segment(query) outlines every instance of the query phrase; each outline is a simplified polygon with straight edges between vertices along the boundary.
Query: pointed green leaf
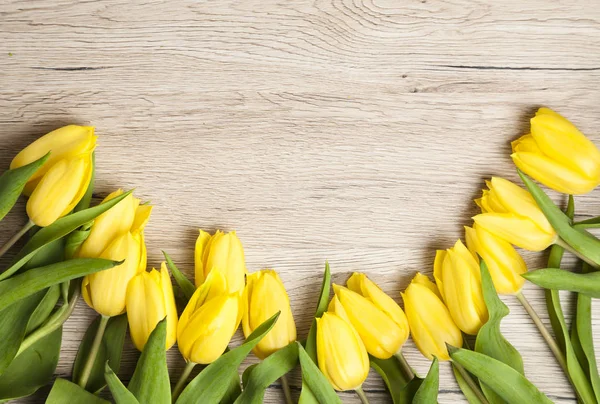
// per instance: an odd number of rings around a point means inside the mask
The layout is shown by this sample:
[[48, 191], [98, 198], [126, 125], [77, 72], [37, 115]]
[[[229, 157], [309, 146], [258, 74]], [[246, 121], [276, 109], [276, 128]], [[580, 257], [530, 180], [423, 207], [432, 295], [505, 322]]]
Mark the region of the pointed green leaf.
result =
[[255, 367], [254, 367], [249, 375], [247, 382], [244, 383], [244, 390], [234, 403], [238, 404], [262, 404], [265, 392], [268, 387], [294, 368], [298, 362], [298, 345], [294, 342], [272, 354]]
[[584, 274], [580, 273], [575, 273], [556, 268], [546, 268], [537, 270], [531, 271], [521, 275], [531, 282], [546, 289], [567, 290], [585, 294], [594, 298], [600, 298], [600, 272], [593, 272]]
[[393, 356], [387, 359], [380, 359], [369, 355], [370, 365], [382, 378], [393, 400], [394, 404], [400, 404], [406, 402], [407, 397], [412, 398], [423, 379], [417, 378], [420, 381], [415, 381], [411, 387], [412, 389], [410, 393], [405, 389], [409, 381], [406, 377], [398, 360]]
[[469, 404], [484, 404], [473, 390], [469, 384], [465, 379], [458, 369], [455, 363], [452, 363], [452, 368], [453, 374], [461, 391], [467, 400]]
[[551, 404], [551, 401], [520, 373], [502, 362], [480, 353], [459, 348], [449, 347], [449, 352], [452, 359], [471, 373], [509, 403], [546, 403]]
[[220, 404], [233, 404], [237, 398], [238, 398], [242, 391], [240, 381], [239, 373], [237, 372], [231, 374], [231, 375], [227, 389], [223, 397], [220, 401]]
[[116, 404], [139, 404], [139, 402], [136, 398], [123, 384], [117, 376], [110, 367], [107, 361], [105, 365], [105, 379], [108, 386], [114, 399], [115, 399]]
[[[106, 386], [105, 375], [105, 365], [107, 362], [110, 367], [118, 371], [120, 367], [121, 357], [124, 342], [127, 328], [127, 320], [126, 313], [118, 316], [109, 318], [96, 359], [94, 363], [86, 386], [87, 390], [94, 393], [101, 391]], [[79, 380], [84, 366], [89, 354], [100, 320], [100, 315], [89, 326], [81, 342], [73, 367], [73, 371], [72, 380]]]
[[10, 169], [4, 172], [0, 178], [0, 219], [1, 221], [13, 207], [30, 177], [45, 163], [48, 158], [50, 153], [47, 153], [46, 155], [35, 161], [24, 166], [14, 169]]
[[23, 266], [19, 272], [22, 272], [27, 270], [61, 262], [65, 260], [65, 256], [64, 252], [65, 246], [65, 238], [60, 238], [49, 243], [39, 249], [27, 263]]
[[166, 326], [167, 321], [166, 318], [159, 322], [151, 334], [144, 348], [141, 356], [137, 363], [136, 368], [128, 387], [139, 402], [144, 403], [171, 404], [171, 392], [170, 383], [166, 359]]
[[57, 378], [54, 383], [49, 395], [44, 404], [57, 404], [74, 403], [97, 404], [110, 404], [109, 402], [94, 395], [81, 388], [80, 386], [62, 378]]
[[26, 331], [26, 336], [40, 326], [49, 317], [56, 305], [60, 296], [60, 289], [59, 285], [54, 285], [46, 290], [43, 298], [34, 311], [29, 319]]
[[300, 343], [297, 342], [299, 359], [302, 371], [303, 385], [305, 384], [313, 396], [316, 403], [341, 404], [341, 400], [329, 382], [312, 359], [305, 350]]
[[131, 190], [113, 199], [94, 207], [70, 214], [59, 219], [49, 226], [41, 229], [31, 238], [17, 255], [9, 268], [0, 275], [0, 281], [9, 277], [22, 267], [44, 246], [49, 243], [60, 238], [64, 237], [84, 224], [94, 219], [115, 205], [131, 193]]
[[91, 229], [84, 230], [75, 230], [65, 237], [65, 250], [64, 254], [68, 259], [72, 259], [75, 255], [75, 254], [78, 249], [89, 236]]
[[425, 404], [436, 403], [438, 395], [439, 387], [439, 362], [435, 356], [426, 377], [421, 384], [412, 400], [412, 404]]
[[176, 282], [184, 294], [186, 302], [190, 300], [196, 288], [192, 282], [188, 280], [186, 276], [180, 271], [167, 253], [163, 251], [164, 256], [167, 264]]
[[237, 372], [241, 363], [262, 338], [271, 330], [280, 314], [279, 312], [273, 316], [254, 330], [242, 345], [226, 353], [202, 370], [188, 385], [183, 391], [177, 400], [177, 404], [214, 403], [219, 402], [224, 396], [227, 391], [231, 377], [232, 372]]
[[[559, 291], [554, 289], [544, 289], [547, 309], [551, 325], [558, 345], [561, 350], [561, 352], [566, 353], [565, 339], [564, 337], [565, 333], [565, 329], [563, 328], [564, 318], [561, 305]], [[548, 261], [548, 267], [560, 268], [564, 251], [563, 247], [554, 244], [550, 249]]]

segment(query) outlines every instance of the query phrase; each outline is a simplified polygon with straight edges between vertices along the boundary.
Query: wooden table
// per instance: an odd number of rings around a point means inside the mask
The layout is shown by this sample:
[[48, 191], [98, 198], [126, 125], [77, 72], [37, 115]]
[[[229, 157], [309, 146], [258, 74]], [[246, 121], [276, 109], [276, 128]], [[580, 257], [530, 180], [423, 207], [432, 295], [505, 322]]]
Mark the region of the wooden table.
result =
[[[431, 272], [435, 249], [450, 247], [477, 211], [471, 200], [479, 194], [485, 177], [501, 175], [517, 179], [509, 157], [509, 142], [528, 130], [528, 119], [539, 105], [551, 106], [567, 116], [600, 145], [600, 111], [600, 11], [594, 1], [341, 0], [151, 1], [3, 1], [0, 5], [0, 164], [4, 170], [16, 152], [40, 135], [68, 123], [92, 124], [97, 127], [97, 197], [117, 188], [136, 188], [136, 194], [156, 206], [146, 233], [150, 265], [159, 266], [164, 248], [190, 276], [193, 271], [193, 248], [198, 229], [237, 229], [246, 249], [248, 269], [277, 268], [290, 292], [300, 338], [305, 336], [314, 309], [325, 258], [330, 261], [336, 282], [342, 283], [352, 271], [364, 271], [396, 299], [416, 271]], [[504, 299], [513, 311], [503, 324], [505, 335], [522, 352], [528, 377], [556, 403], [575, 403], [572, 390], [526, 314], [511, 296]], [[79, 342], [94, 313], [82, 302], [66, 325], [58, 376], [68, 377]], [[464, 402], [447, 364], [442, 364], [440, 403]], [[588, 217], [600, 213], [600, 190], [577, 200], [577, 214]], [[388, 394], [374, 373], [364, 386], [373, 403], [389, 402]], [[22, 203], [2, 224], [2, 240], [25, 221]], [[128, 341], [120, 374], [127, 381], [139, 355]], [[429, 365], [411, 342], [404, 350], [410, 363], [423, 373]], [[542, 291], [528, 284], [524, 292], [547, 320]], [[175, 347], [169, 353], [171, 374], [178, 378], [184, 363]], [[265, 402], [282, 402], [279, 385], [270, 387]], [[538, 253], [527, 255], [531, 267], [543, 265]], [[21, 403], [43, 402], [47, 389]], [[342, 393], [343, 402], [358, 403], [354, 394]], [[296, 396], [299, 391], [299, 377], [291, 379]], [[594, 310], [595, 327], [600, 321], [600, 311]]]

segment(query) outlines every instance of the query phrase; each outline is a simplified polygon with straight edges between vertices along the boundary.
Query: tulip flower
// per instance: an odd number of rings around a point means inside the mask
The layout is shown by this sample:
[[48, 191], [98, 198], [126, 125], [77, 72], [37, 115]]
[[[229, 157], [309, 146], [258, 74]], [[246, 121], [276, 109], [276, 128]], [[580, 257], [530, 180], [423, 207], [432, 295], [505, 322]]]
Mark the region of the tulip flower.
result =
[[486, 181], [489, 190], [484, 190], [482, 198], [474, 200], [481, 209], [482, 213], [473, 218], [476, 224], [494, 235], [510, 243], [527, 250], [536, 251], [541, 251], [557, 241], [557, 234], [535, 202], [531, 195], [524, 189], [509, 181], [498, 177], [493, 177], [490, 181]]
[[369, 372], [369, 360], [367, 351], [360, 337], [351, 324], [334, 313], [326, 312], [321, 317], [316, 319], [317, 331], [316, 340], [318, 364], [321, 371], [336, 390], [340, 391], [360, 389]]
[[[152, 207], [148, 205], [140, 205], [140, 200], [129, 195], [121, 201], [96, 219], [91, 227], [89, 236], [75, 253], [79, 257], [104, 258], [118, 261], [125, 260], [121, 265], [83, 277], [82, 294], [88, 305], [105, 317], [115, 316], [124, 313], [126, 306], [126, 292], [129, 281], [136, 275], [146, 269], [146, 250], [143, 234], [143, 230], [149, 217]], [[122, 194], [123, 190], [116, 190], [103, 201], [107, 201]]]
[[538, 181], [551, 188], [560, 192], [570, 194], [586, 194], [600, 184], [600, 152], [594, 144], [570, 122], [559, 114], [547, 108], [540, 108], [531, 120], [531, 133], [523, 136], [512, 143], [513, 154], [511, 156], [516, 166], [524, 172]]
[[478, 255], [482, 257], [488, 268], [492, 278], [497, 293], [502, 294], [514, 294], [519, 293], [524, 284], [525, 280], [521, 275], [527, 271], [526, 265], [522, 257], [511, 244], [494, 235], [480, 226], [474, 223], [473, 227], [465, 227], [465, 235], [467, 246], [476, 259]]
[[473, 255], [459, 239], [453, 247], [445, 251], [437, 250], [434, 266], [434, 276], [441, 295], [456, 325], [465, 333], [475, 335], [488, 318], [488, 314], [483, 295], [480, 270], [478, 263]]
[[263, 270], [248, 275], [247, 284], [243, 296], [244, 305], [242, 323], [243, 332], [246, 338], [259, 326], [276, 313], [281, 312], [274, 326], [255, 347], [253, 351], [258, 358], [263, 359], [280, 349], [288, 345], [296, 340], [296, 328], [290, 305], [289, 297], [278, 274], [272, 270]]
[[235, 232], [225, 233], [219, 230], [212, 236], [201, 229], [199, 236], [196, 242], [195, 251], [195, 279], [196, 287], [202, 285], [213, 268], [219, 269], [227, 281], [227, 288], [230, 293], [242, 293], [245, 283], [245, 277], [246, 271], [244, 253], [242, 245]]
[[91, 180], [93, 168], [92, 156], [96, 143], [96, 138], [93, 127], [86, 127], [74, 125], [69, 125], [51, 132], [33, 142], [14, 157], [9, 168], [16, 169], [37, 160], [50, 152], [48, 159], [31, 177], [25, 186], [24, 193], [29, 196], [26, 209], [31, 222], [38, 226], [45, 227], [69, 213], [83, 197]]
[[347, 288], [334, 284], [333, 288], [336, 298], [331, 301], [329, 311], [334, 313], [343, 318], [347, 318], [358, 333], [369, 354], [381, 359], [387, 359], [398, 353], [408, 337], [409, 329], [405, 314], [395, 302], [362, 274], [354, 274], [347, 284], [357, 287], [364, 286], [367, 297]]
[[177, 329], [177, 310], [171, 280], [164, 261], [159, 272], [153, 268], [151, 272], [143, 271], [136, 275], [129, 283], [127, 288], [126, 303], [127, 314], [131, 337], [134, 344], [138, 350], [142, 351], [152, 332], [159, 322], [166, 317], [167, 321], [166, 350], [170, 349], [176, 341]]
[[404, 301], [405, 310], [412, 337], [416, 345], [423, 355], [431, 360], [434, 356], [441, 360], [450, 360], [446, 344], [458, 347], [462, 346], [463, 342], [462, 333], [453, 320], [448, 309], [444, 304], [436, 285], [423, 275], [418, 272], [405, 291], [401, 294]]

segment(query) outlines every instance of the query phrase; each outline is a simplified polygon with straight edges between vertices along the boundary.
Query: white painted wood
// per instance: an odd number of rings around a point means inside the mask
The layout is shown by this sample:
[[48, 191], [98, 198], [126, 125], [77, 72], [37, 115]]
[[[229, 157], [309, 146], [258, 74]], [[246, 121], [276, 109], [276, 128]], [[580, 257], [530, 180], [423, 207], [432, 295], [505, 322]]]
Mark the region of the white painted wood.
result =
[[[196, 228], [237, 230], [245, 246], [249, 270], [276, 268], [290, 291], [300, 337], [306, 334], [318, 291], [324, 261], [329, 258], [336, 282], [343, 282], [352, 270], [364, 271], [396, 299], [416, 271], [430, 272], [435, 249], [450, 247], [476, 212], [472, 201], [489, 175], [516, 177], [509, 158], [509, 141], [524, 133], [534, 109], [545, 104], [567, 115], [599, 145], [600, 11], [594, 1], [339, 0], [103, 1], [3, 1], [0, 5], [0, 167], [5, 168], [17, 150], [51, 129], [69, 123], [95, 124], [99, 136], [97, 193], [99, 197], [118, 187], [131, 188], [156, 206], [147, 231], [149, 264], [159, 265], [163, 248], [191, 275]], [[529, 378], [556, 403], [573, 403], [574, 395], [525, 312], [509, 297], [505, 299], [513, 311], [502, 325], [507, 337], [521, 350]], [[77, 346], [94, 313], [82, 302], [66, 325], [58, 376], [68, 377]], [[442, 365], [440, 403], [463, 402], [446, 363]], [[577, 214], [587, 217], [600, 213], [600, 190], [577, 200]], [[364, 387], [373, 403], [390, 402], [381, 381], [373, 374]], [[138, 355], [128, 342], [120, 375], [129, 378]], [[405, 348], [409, 362], [423, 373], [429, 365], [411, 343]], [[24, 221], [23, 213], [13, 213], [2, 224], [4, 239]], [[529, 285], [524, 292], [546, 319], [542, 292]], [[174, 377], [182, 371], [183, 362], [174, 348], [168, 355]], [[281, 402], [281, 389], [274, 385], [268, 392], [265, 402]], [[22, 403], [44, 402], [45, 390]], [[530, 265], [543, 265], [537, 254], [528, 254]], [[355, 395], [343, 393], [344, 402], [357, 403]], [[599, 327], [600, 311], [594, 309], [594, 327]], [[291, 379], [297, 394], [300, 379]]]

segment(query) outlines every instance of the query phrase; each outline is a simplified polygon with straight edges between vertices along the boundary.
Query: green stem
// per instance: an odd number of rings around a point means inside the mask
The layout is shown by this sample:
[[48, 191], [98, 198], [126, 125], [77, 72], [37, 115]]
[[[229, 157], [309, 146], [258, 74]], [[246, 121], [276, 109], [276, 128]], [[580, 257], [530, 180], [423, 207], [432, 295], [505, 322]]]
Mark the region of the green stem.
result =
[[361, 386], [354, 390], [360, 399], [362, 404], [369, 404], [369, 401]]
[[287, 375], [283, 375], [280, 379], [285, 399], [286, 404], [293, 404], [293, 402], [290, 388], [288, 378], [287, 380]]
[[16, 242], [32, 228], [35, 224], [30, 220], [28, 220], [28, 222], [16, 233], [1, 247], [0, 248], [0, 257], [4, 255]]
[[408, 363], [401, 351], [400, 351], [395, 354], [394, 355], [400, 364], [403, 373], [407, 380], [408, 381], [412, 380], [415, 376], [414, 372], [410, 365]]
[[559, 237], [555, 243], [557, 245], [563, 248], [576, 256], [583, 261], [587, 263], [592, 267], [596, 269], [600, 269], [600, 265], [577, 251], [570, 245], [564, 240]]
[[107, 324], [110, 317], [102, 315], [89, 354], [81, 375], [78, 385], [84, 389], [85, 389], [98, 353]]
[[556, 341], [552, 336], [538, 315], [523, 294], [520, 292], [515, 295], [517, 299], [521, 304], [527, 312], [537, 327], [540, 333], [545, 340], [550, 349], [554, 355], [557, 361], [567, 376], [570, 374], [568, 370], [565, 357], [561, 350]]
[[176, 384], [172, 394], [172, 401], [174, 404], [182, 391], [185, 384], [193, 369], [196, 365], [196, 363], [189, 361], [191, 362], [187, 362], [182, 374]]
[[469, 373], [465, 370], [463, 366], [454, 361], [452, 363], [455, 368], [460, 374], [464, 380], [479, 400], [483, 404], [490, 404], [489, 402], [483, 393], [480, 387], [473, 379]]

